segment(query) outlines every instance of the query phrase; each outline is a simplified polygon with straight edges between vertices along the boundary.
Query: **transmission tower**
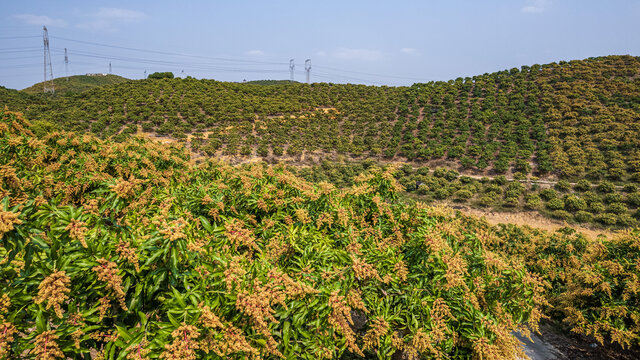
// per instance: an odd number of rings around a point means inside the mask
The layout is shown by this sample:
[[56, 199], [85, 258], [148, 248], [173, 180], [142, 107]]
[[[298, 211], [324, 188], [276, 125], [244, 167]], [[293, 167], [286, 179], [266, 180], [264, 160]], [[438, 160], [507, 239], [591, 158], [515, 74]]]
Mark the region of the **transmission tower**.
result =
[[306, 59], [305, 62], [306, 80], [307, 84], [311, 83], [310, 82], [311, 61], [310, 59]]
[[148, 78], [147, 77], [147, 71], [145, 68], [144, 73], [144, 79]]
[[68, 55], [67, 48], [64, 48], [64, 52], [65, 70], [66, 81], [68, 81], [69, 80], [68, 75]]
[[110, 61], [109, 64], [109, 74], [112, 74], [112, 66]]
[[[44, 76], [43, 89], [45, 93], [49, 92], [54, 93], [55, 89], [54, 88], [52, 68], [52, 64], [51, 60], [48, 33], [46, 26], [43, 26], [43, 32], [44, 54]], [[47, 74], [47, 67], [49, 72]]]
[[294, 59], [290, 59], [289, 67], [290, 73], [290, 79], [293, 83], [294, 79], [294, 74], [295, 66]]

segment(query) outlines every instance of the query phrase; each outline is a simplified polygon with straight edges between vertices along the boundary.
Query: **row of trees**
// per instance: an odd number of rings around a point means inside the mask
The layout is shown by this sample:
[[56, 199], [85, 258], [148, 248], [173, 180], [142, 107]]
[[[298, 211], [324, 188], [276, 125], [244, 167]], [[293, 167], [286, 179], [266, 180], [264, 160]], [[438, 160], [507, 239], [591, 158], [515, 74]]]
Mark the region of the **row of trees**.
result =
[[[474, 178], [460, 174], [454, 170], [440, 167], [432, 169], [404, 164], [395, 173], [395, 177], [408, 193], [419, 195], [420, 200], [429, 202], [436, 201], [445, 201], [506, 212], [532, 210], [548, 217], [576, 223], [588, 223], [608, 227], [628, 228], [640, 225], [640, 187], [633, 183], [628, 183], [624, 186], [618, 186], [610, 181], [591, 182], [583, 178], [574, 184], [562, 179], [552, 186], [545, 183], [539, 184], [534, 180], [509, 180], [502, 175], [491, 178]], [[371, 160], [360, 162], [337, 162], [325, 161], [317, 165], [299, 168], [291, 166], [291, 171], [308, 180], [316, 182], [325, 181], [340, 187], [352, 186], [354, 177], [380, 165]]]
[[335, 153], [365, 158], [405, 160], [419, 162], [442, 159], [449, 160], [468, 170], [501, 174], [516, 172], [543, 176], [554, 175], [571, 179], [586, 177], [595, 180], [640, 181], [640, 98], [638, 71], [640, 59], [629, 56], [611, 56], [584, 60], [533, 66], [441, 82], [433, 82], [404, 87], [380, 87], [316, 83], [311, 85], [295, 83], [265, 86], [190, 79], [167, 79], [159, 73], [159, 79], [134, 81], [104, 87], [74, 96], [49, 99], [19, 99], [5, 92], [0, 100], [25, 111], [32, 117], [69, 130], [90, 131], [103, 137], [117, 136], [123, 138], [139, 129], [181, 139], [198, 134], [195, 149], [210, 155], [297, 157], [304, 153]]

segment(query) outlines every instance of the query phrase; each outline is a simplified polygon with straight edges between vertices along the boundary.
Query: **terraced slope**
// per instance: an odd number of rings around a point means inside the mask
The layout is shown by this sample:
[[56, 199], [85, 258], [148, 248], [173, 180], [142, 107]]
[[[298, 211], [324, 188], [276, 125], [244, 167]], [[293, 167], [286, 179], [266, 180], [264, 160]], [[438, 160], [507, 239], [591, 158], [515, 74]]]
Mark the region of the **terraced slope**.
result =
[[[435, 82], [404, 87], [381, 87], [319, 83], [263, 86], [190, 79], [140, 80], [102, 87], [74, 97], [52, 99], [46, 103], [12, 107], [25, 110], [29, 116], [69, 130], [92, 132], [103, 137], [116, 136], [120, 138], [141, 131], [188, 141], [192, 150], [209, 155], [224, 156], [240, 161], [256, 158], [316, 159], [344, 155], [350, 157], [401, 160], [423, 163], [438, 161], [470, 171], [501, 174], [519, 172], [526, 175], [555, 176], [572, 179], [585, 178], [640, 182], [640, 58], [628, 56], [609, 56], [583, 60], [530, 66], [444, 82]], [[0, 101], [11, 104], [13, 100], [2, 98]]]

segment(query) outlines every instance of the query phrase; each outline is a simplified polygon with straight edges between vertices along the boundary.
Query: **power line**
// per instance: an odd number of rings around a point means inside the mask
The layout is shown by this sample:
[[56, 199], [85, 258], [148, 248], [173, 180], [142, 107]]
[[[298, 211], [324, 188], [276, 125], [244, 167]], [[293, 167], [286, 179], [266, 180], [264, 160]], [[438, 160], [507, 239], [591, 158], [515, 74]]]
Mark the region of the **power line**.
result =
[[[248, 64], [271, 65], [285, 65], [286, 63], [249, 60], [228, 58], [203, 56], [172, 52], [152, 50], [121, 46], [74, 39], [63, 37], [52, 36], [52, 38], [68, 41], [97, 46], [135, 51], [146, 53], [160, 54], [165, 55], [185, 57], [223, 61], [232, 62], [239, 62]], [[421, 79], [413, 77], [375, 73], [348, 70], [325, 66], [319, 65], [315, 66], [322, 69], [337, 71], [337, 72], [357, 74], [378, 77], [399, 79], [417, 81], [432, 81], [432, 79]], [[291, 59], [289, 63], [291, 73]], [[357, 79], [352, 77], [350, 78]]]
[[[224, 62], [231, 62], [235, 64], [217, 64], [209, 62], [198, 62], [150, 58], [144, 58], [126, 55], [114, 56], [110, 54], [103, 54], [90, 51], [79, 51], [69, 50], [69, 53], [76, 56], [141, 64], [145, 65], [172, 66], [182, 69], [187, 69], [208, 72], [222, 71], [226, 72], [269, 73], [286, 73], [286, 70], [267, 69], [263, 68], [259, 69], [244, 68], [244, 66], [275, 65], [282, 66], [288, 63], [250, 60], [232, 58], [204, 56], [189, 54], [145, 49], [115, 45], [55, 36], [51, 36], [50, 38], [93, 46], [132, 51], [151, 54], [157, 54], [175, 57], [209, 60]], [[322, 78], [328, 79], [332, 77], [335, 78], [352, 80], [367, 83], [380, 84], [379, 82], [365, 79], [361, 77], [346, 75], [351, 74], [368, 76], [372, 77], [418, 81], [433, 81], [425, 79], [418, 79], [413, 77], [356, 71], [320, 65], [316, 65], [316, 68], [322, 70], [316, 74]], [[37, 48], [24, 47], [20, 48], [0, 48], [0, 54], [25, 53], [38, 50]], [[307, 77], [307, 82], [310, 82], [310, 76], [311, 64], [309, 58], [305, 63], [305, 70]], [[295, 72], [295, 64], [292, 58], [289, 62], [289, 71], [291, 80]], [[39, 36], [10, 36], [1, 38], [11, 39], [34, 38]], [[140, 71], [142, 68], [132, 68]]]
[[357, 81], [357, 82], [374, 84], [381, 85], [382, 83], [375, 81], [361, 78], [348, 76], [337, 74], [324, 72], [320, 72], [316, 71], [315, 73], [314, 71], [315, 76], [316, 76], [327, 79], [333, 79], [340, 78], [344, 79]]
[[42, 63], [38, 63], [32, 63], [20, 64], [16, 65], [4, 66], [0, 67], [1, 69], [5, 69], [24, 68], [39, 66], [42, 66]]
[[30, 60], [35, 58], [37, 56], [33, 55], [35, 56], [22, 56], [16, 57], [4, 58], [0, 58], [0, 61], [15, 60]]
[[39, 38], [40, 36], [35, 35], [33, 36], [6, 36], [0, 37], [0, 39], [4, 40], [7, 39], [17, 39], [34, 38]]
[[410, 77], [392, 75], [388, 75], [372, 73], [357, 71], [346, 70], [330, 67], [318, 65], [316, 65], [316, 67], [324, 69], [336, 71], [341, 72], [358, 74], [365, 75], [380, 77], [393, 78], [409, 80], [413, 80], [414, 81], [419, 80], [423, 80], [432, 81], [434, 80], [421, 79]]
[[35, 48], [33, 49], [15, 50], [0, 50], [0, 54], [14, 53], [33, 52], [39, 52], [43, 50], [40, 48]]
[[52, 36], [52, 38], [86, 44], [105, 47], [121, 49], [142, 52], [166, 55], [176, 56], [197, 58], [213, 60], [233, 62], [240, 62], [260, 64], [280, 65], [284, 65], [287, 63], [273, 62], [257, 61], [253, 60], [239, 59], [216, 57], [212, 57], [170, 52], [143, 49], [128, 47], [93, 42], [78, 40], [62, 37]]
[[76, 56], [112, 60], [117, 60], [125, 62], [137, 63], [149, 65], [156, 65], [173, 66], [182, 68], [186, 68], [198, 70], [212, 70], [238, 72], [286, 72], [286, 70], [256, 69], [234, 68], [224, 67], [213, 65], [206, 63], [191, 63], [159, 60], [140, 58], [126, 57], [112, 56], [105, 54], [69, 50], [69, 54], [72, 54]]

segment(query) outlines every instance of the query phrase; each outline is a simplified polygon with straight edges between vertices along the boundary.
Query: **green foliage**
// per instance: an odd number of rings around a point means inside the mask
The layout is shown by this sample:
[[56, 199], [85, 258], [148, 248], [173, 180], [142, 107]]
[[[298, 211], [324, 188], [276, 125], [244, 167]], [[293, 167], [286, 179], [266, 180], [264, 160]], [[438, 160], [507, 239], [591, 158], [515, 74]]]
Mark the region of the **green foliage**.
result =
[[638, 191], [635, 192], [630, 194], [626, 197], [626, 202], [631, 206], [636, 207], [640, 207], [640, 192]]
[[611, 226], [616, 224], [618, 220], [618, 218], [615, 213], [603, 213], [595, 216], [596, 220], [597, 221], [605, 225], [607, 225]]
[[149, 74], [147, 78], [150, 79], [172, 79], [174, 78], [174, 74], [171, 72], [156, 72]]
[[563, 220], [567, 220], [573, 217], [572, 216], [569, 212], [568, 212], [564, 210], [555, 210], [554, 212], [553, 210], [552, 216], [557, 219]]
[[584, 200], [580, 198], [575, 195], [568, 195], [564, 197], [564, 208], [569, 211], [574, 212], [575, 212], [588, 209], [587, 208], [587, 204]]
[[613, 182], [608, 181], [604, 180], [606, 181], [602, 181], [597, 187], [598, 191], [602, 192], [603, 193], [611, 193], [615, 191], [615, 184], [611, 183]]
[[560, 198], [553, 198], [546, 203], [546, 207], [551, 210], [560, 210], [564, 209], [565, 205], [564, 201]]
[[593, 222], [594, 218], [593, 214], [590, 213], [586, 211], [577, 211], [574, 216], [577, 222], [582, 223], [589, 223]]
[[[111, 359], [142, 355], [152, 358], [194, 358], [207, 359], [236, 357], [337, 358], [348, 353], [389, 358], [397, 353], [434, 353], [453, 359], [499, 357], [514, 358], [518, 343], [511, 333], [527, 322], [535, 326], [542, 308], [542, 285], [522, 265], [491, 252], [478, 234], [460, 225], [459, 220], [437, 209], [397, 202], [400, 187], [391, 174], [372, 167], [344, 191], [326, 183], [313, 186], [283, 168], [261, 164], [233, 167], [209, 161], [193, 165], [183, 148], [130, 138], [120, 144], [71, 133], [52, 133], [41, 139], [33, 136], [27, 123], [15, 114], [0, 112], [0, 163], [4, 170], [1, 210], [0, 317], [3, 357], [16, 358], [24, 356], [85, 358], [96, 355]], [[442, 334], [432, 339], [434, 328]]]
[[571, 189], [571, 184], [566, 180], [559, 180], [555, 185], [555, 189], [562, 192], [565, 192]]
[[552, 234], [529, 228], [518, 228], [512, 225], [501, 225], [502, 230], [497, 236], [497, 250], [520, 260], [532, 271], [549, 283], [550, 289], [547, 297], [551, 311], [549, 315], [568, 324], [573, 332], [593, 337], [601, 344], [611, 341], [624, 347], [640, 345], [640, 332], [637, 326], [637, 320], [640, 315], [640, 298], [636, 282], [629, 280], [638, 278], [640, 271], [637, 265], [640, 260], [640, 233], [636, 231], [622, 234], [611, 238], [601, 237], [590, 239], [570, 228], [563, 228]]
[[541, 198], [542, 198], [547, 201], [549, 201], [558, 197], [558, 195], [556, 191], [552, 189], [543, 189], [540, 193]]
[[574, 187], [575, 190], [580, 192], [584, 192], [590, 190], [591, 188], [591, 184], [588, 180], [584, 179], [579, 179], [581, 180], [578, 180]]
[[530, 194], [526, 196], [525, 200], [525, 204], [526, 208], [536, 210], [541, 208], [542, 206], [542, 200], [538, 194]]

